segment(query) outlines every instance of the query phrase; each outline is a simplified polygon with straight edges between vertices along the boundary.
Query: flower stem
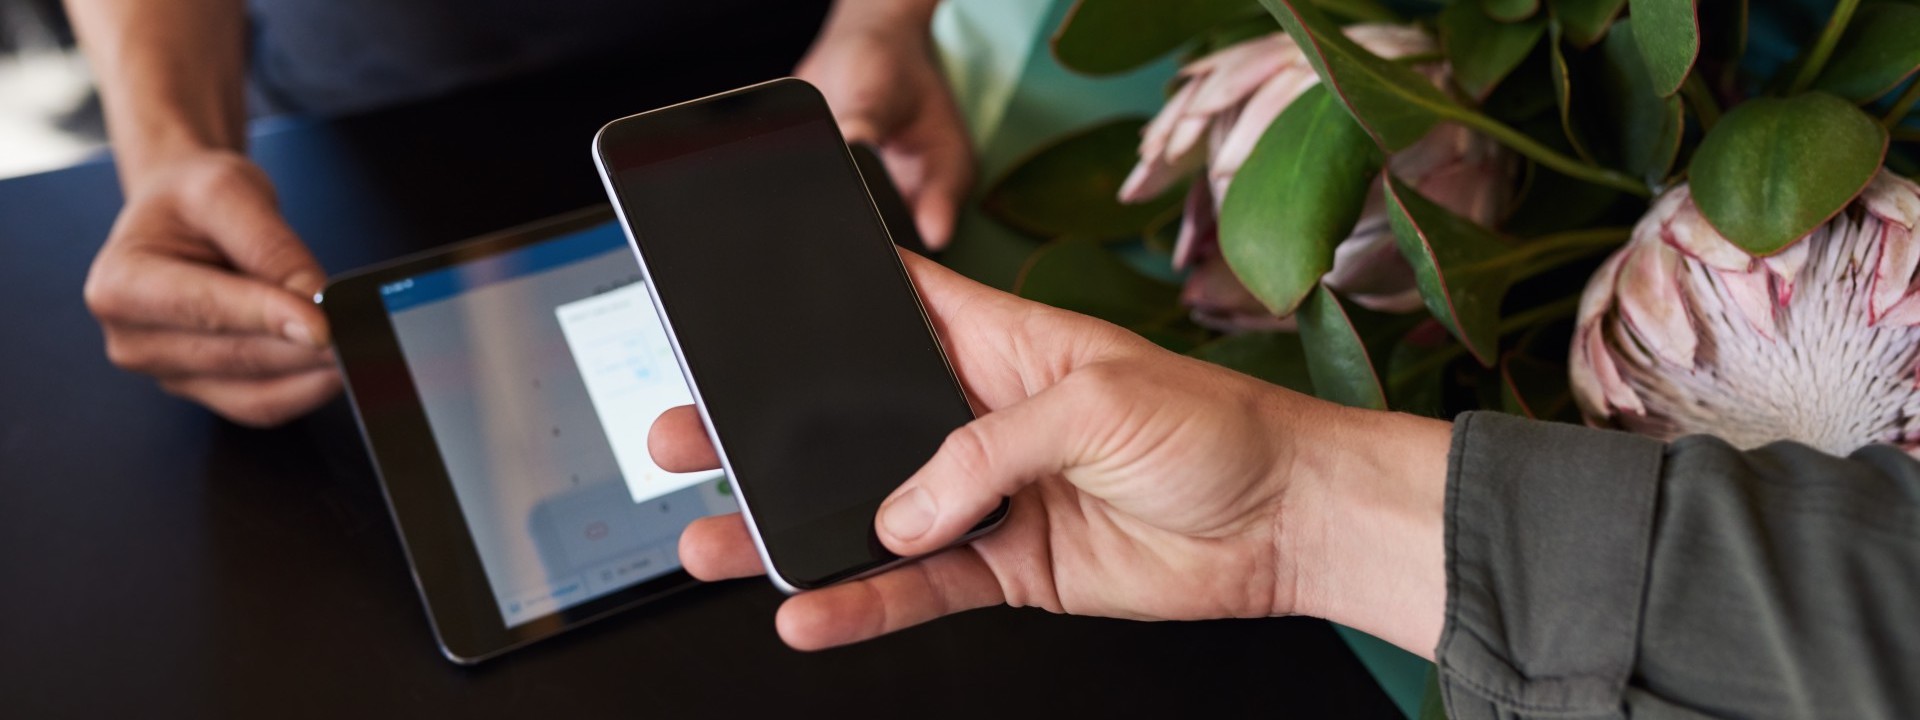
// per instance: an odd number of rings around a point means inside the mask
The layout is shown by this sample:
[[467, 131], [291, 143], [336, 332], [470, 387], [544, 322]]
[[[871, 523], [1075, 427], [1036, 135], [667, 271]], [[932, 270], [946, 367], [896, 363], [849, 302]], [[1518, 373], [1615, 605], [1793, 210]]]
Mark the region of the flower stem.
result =
[[[1572, 315], [1577, 311], [1580, 298], [1576, 294], [1555, 302], [1537, 306], [1503, 318], [1499, 323], [1498, 332], [1503, 336], [1563, 317]], [[1448, 347], [1404, 368], [1390, 377], [1388, 387], [1399, 387], [1436, 367], [1444, 365], [1465, 354], [1465, 346], [1456, 341]]]
[[1463, 274], [1481, 272], [1518, 265], [1524, 268], [1515, 277], [1529, 277], [1541, 271], [1588, 255], [1596, 251], [1614, 249], [1631, 237], [1631, 229], [1615, 227], [1577, 230], [1543, 236], [1527, 242], [1507, 252], [1479, 262], [1464, 264], [1450, 269], [1450, 272]]
[[1836, 9], [1814, 45], [1809, 50], [1790, 88], [1789, 95], [1796, 95], [1808, 89], [1824, 67], [1859, 4], [1859, 0], [1839, 0]]
[[1499, 333], [1504, 336], [1545, 322], [1572, 315], [1577, 312], [1581, 298], [1576, 294], [1554, 302], [1533, 307], [1502, 319], [1499, 325]]
[[1882, 119], [1882, 123], [1889, 128], [1894, 128], [1902, 122], [1908, 113], [1912, 111], [1916, 103], [1920, 103], [1920, 77], [1916, 77], [1908, 87], [1893, 104], [1888, 112]]
[[1439, 110], [1439, 114], [1485, 133], [1509, 148], [1569, 177], [1608, 187], [1643, 198], [1651, 197], [1651, 192], [1646, 184], [1625, 174], [1583, 162], [1560, 153], [1524, 134], [1488, 116], [1460, 106], [1451, 105]]
[[1682, 84], [1681, 91], [1686, 100], [1692, 107], [1701, 124], [1702, 131], [1710, 131], [1718, 121], [1721, 114], [1720, 107], [1696, 70], [1690, 73]]

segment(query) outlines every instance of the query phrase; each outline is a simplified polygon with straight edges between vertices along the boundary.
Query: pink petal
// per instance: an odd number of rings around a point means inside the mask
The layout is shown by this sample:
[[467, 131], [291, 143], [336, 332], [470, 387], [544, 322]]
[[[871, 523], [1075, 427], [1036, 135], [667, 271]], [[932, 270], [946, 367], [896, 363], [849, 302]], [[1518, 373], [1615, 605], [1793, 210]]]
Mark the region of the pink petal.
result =
[[1195, 153], [1184, 157], [1175, 158], [1181, 164], [1169, 164], [1165, 158], [1157, 157], [1149, 159], [1145, 158], [1135, 166], [1123, 183], [1117, 194], [1119, 202], [1130, 204], [1143, 203], [1157, 197], [1181, 180], [1194, 174], [1201, 166], [1204, 157]]
[[1283, 69], [1277, 73], [1256, 92], [1241, 111], [1230, 130], [1220, 139], [1209, 162], [1210, 173], [1229, 175], [1237, 171], [1260, 138], [1280, 113], [1308, 89], [1319, 82], [1310, 66], [1302, 64]]
[[1224, 329], [1248, 327], [1259, 324], [1251, 321], [1261, 320], [1272, 321], [1275, 317], [1241, 282], [1224, 261], [1215, 256], [1195, 264], [1181, 292], [1181, 301], [1194, 310], [1196, 318], [1204, 316], [1212, 320], [1211, 326]]
[[1681, 290], [1679, 274], [1683, 258], [1680, 253], [1664, 243], [1635, 246], [1619, 275], [1618, 292], [1621, 313], [1635, 333], [1655, 355], [1684, 369], [1693, 367], [1698, 338], [1689, 316], [1688, 304]]
[[1390, 24], [1369, 23], [1348, 26], [1343, 31], [1352, 41], [1374, 54], [1386, 59], [1393, 59], [1410, 55], [1430, 53], [1438, 49], [1433, 39], [1424, 32], [1415, 27]]
[[1769, 339], [1774, 338], [1775, 319], [1774, 314], [1775, 307], [1771, 290], [1771, 275], [1763, 270], [1749, 272], [1709, 270], [1720, 280], [1730, 298], [1756, 332]]
[[1912, 294], [1905, 297], [1888, 309], [1885, 314], [1880, 316], [1876, 322], [1880, 324], [1909, 327], [1920, 324], [1920, 294]]
[[1189, 115], [1181, 118], [1174, 123], [1164, 154], [1165, 162], [1175, 166], [1190, 166], [1205, 161], [1199, 141], [1205, 137], [1211, 117], [1202, 115]]
[[1582, 332], [1598, 323], [1599, 319], [1609, 311], [1613, 302], [1620, 269], [1631, 252], [1631, 246], [1617, 251], [1605, 261], [1592, 277], [1583, 291], [1578, 308], [1576, 326]]
[[1876, 216], [1884, 223], [1897, 225], [1912, 231], [1920, 220], [1920, 185], [1883, 169], [1875, 177], [1864, 190], [1860, 199], [1868, 212]]
[[1230, 188], [1232, 176], [1212, 176], [1207, 179], [1211, 191], [1210, 193], [1216, 216], [1222, 207], [1226, 195]]
[[1620, 374], [1616, 360], [1606, 345], [1602, 328], [1597, 326], [1587, 333], [1586, 359], [1593, 365], [1593, 371], [1602, 389], [1606, 408], [1643, 416], [1647, 413], [1639, 396]]
[[1164, 154], [1171, 137], [1174, 125], [1185, 115], [1198, 81], [1188, 81], [1180, 86], [1169, 98], [1158, 114], [1143, 127], [1139, 152], [1142, 164], [1158, 158]]
[[1291, 64], [1304, 64], [1305, 57], [1296, 46], [1281, 33], [1233, 45], [1214, 54], [1213, 71], [1201, 80], [1189, 114], [1211, 114], [1221, 112], [1241, 104], [1276, 72]]
[[1569, 354], [1569, 377], [1570, 385], [1577, 403], [1588, 416], [1598, 418], [1610, 417], [1611, 412], [1592, 363], [1589, 359], [1589, 332], [1582, 330], [1576, 332]]
[[1777, 303], [1784, 308], [1791, 301], [1800, 271], [1806, 264], [1809, 254], [1809, 244], [1803, 240], [1792, 244], [1773, 255], [1761, 259], [1779, 281]]
[[1907, 296], [1911, 288], [1914, 271], [1920, 264], [1920, 246], [1909, 229], [1893, 223], [1883, 223], [1874, 272], [1871, 281], [1869, 313], [1870, 323], [1875, 323], [1891, 308]]
[[1424, 191], [1427, 178], [1441, 168], [1458, 163], [1465, 153], [1468, 131], [1464, 127], [1451, 123], [1440, 123], [1419, 140], [1393, 155], [1388, 164], [1397, 178]]
[[1347, 298], [1357, 305], [1378, 312], [1400, 314], [1410, 313], [1425, 308], [1425, 302], [1417, 287], [1390, 293], [1348, 293]]
[[1333, 266], [1323, 278], [1324, 284], [1350, 295], [1398, 295], [1411, 288], [1416, 288], [1415, 273], [1400, 252], [1395, 238], [1389, 227], [1381, 226], [1371, 232], [1357, 233], [1341, 242], [1336, 248]]
[[1195, 181], [1190, 185], [1185, 204], [1181, 226], [1172, 255], [1172, 267], [1176, 270], [1183, 269], [1196, 260], [1196, 256], [1217, 245], [1217, 220], [1207, 183]]
[[[1728, 240], [1710, 225], [1691, 200], [1686, 187], [1677, 187], [1662, 198], [1660, 205], [1665, 205], [1669, 199], [1678, 198], [1677, 208], [1669, 215], [1664, 227], [1663, 238], [1688, 256], [1715, 270], [1743, 272], [1751, 268], [1753, 257]], [[1660, 212], [1658, 206], [1649, 215]]]

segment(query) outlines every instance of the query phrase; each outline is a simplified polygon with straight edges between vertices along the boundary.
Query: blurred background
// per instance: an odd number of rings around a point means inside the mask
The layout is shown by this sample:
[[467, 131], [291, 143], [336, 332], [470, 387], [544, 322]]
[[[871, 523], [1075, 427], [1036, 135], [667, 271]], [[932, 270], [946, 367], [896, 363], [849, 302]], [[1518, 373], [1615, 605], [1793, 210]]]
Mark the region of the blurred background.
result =
[[101, 150], [105, 144], [105, 132], [98, 99], [63, 12], [60, 0], [0, 0], [0, 179], [66, 166]]

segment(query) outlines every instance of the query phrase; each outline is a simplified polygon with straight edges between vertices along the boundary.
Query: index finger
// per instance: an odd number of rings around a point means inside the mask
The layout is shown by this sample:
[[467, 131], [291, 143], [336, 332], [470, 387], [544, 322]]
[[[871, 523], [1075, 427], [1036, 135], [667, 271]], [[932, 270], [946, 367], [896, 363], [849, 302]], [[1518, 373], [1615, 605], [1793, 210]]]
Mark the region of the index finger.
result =
[[704, 429], [703, 423], [694, 405], [683, 405], [666, 410], [655, 420], [649, 431], [648, 448], [654, 462], [663, 470], [678, 473], [711, 470], [721, 467], [718, 456]]
[[210, 266], [172, 257], [138, 251], [100, 268], [88, 279], [87, 296], [90, 306], [102, 320], [142, 327], [187, 330], [217, 334], [274, 335], [305, 345], [323, 347], [328, 343], [326, 318], [312, 300], [279, 287]]
[[796, 595], [783, 603], [775, 619], [778, 632], [789, 646], [806, 652], [859, 642], [894, 632], [941, 617], [1005, 602], [1005, 593], [987, 562], [971, 547], [957, 547], [874, 576]]

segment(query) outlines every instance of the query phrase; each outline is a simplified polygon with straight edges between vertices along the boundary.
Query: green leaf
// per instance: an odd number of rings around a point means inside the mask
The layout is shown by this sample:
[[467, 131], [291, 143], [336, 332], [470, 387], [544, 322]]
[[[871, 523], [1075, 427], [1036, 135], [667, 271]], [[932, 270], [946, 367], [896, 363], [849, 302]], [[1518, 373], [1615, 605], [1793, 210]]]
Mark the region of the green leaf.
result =
[[1362, 326], [1355, 323], [1355, 316], [1366, 318], [1372, 314], [1359, 307], [1348, 305], [1323, 285], [1318, 285], [1301, 306], [1297, 316], [1300, 338], [1305, 349], [1307, 366], [1316, 395], [1323, 399], [1349, 406], [1376, 409], [1387, 409], [1387, 403], [1383, 386]]
[[1267, 128], [1233, 180], [1223, 201], [1219, 222], [1219, 244], [1225, 260], [1251, 292], [1278, 316], [1292, 313], [1332, 267], [1335, 247], [1350, 234], [1364, 207], [1372, 178], [1378, 173], [1384, 158], [1370, 138], [1322, 84], [1305, 91]]
[[1445, 412], [1445, 382], [1453, 361], [1464, 354], [1445, 328], [1430, 317], [1412, 316], [1415, 320], [1392, 349], [1388, 357], [1386, 382], [1389, 405], [1393, 410], [1431, 417], [1442, 417]]
[[1439, 118], [1438, 112], [1457, 108], [1456, 103], [1408, 65], [1387, 61], [1365, 50], [1346, 37], [1334, 23], [1312, 5], [1300, 0], [1260, 0], [1299, 44], [1325, 85], [1335, 88], [1339, 99], [1386, 152], [1401, 150], [1423, 137]]
[[1627, 171], [1657, 187], [1666, 178], [1677, 157], [1686, 127], [1684, 102], [1678, 95], [1659, 96], [1640, 58], [1629, 18], [1620, 21], [1604, 43], [1598, 61], [1602, 66], [1593, 75], [1602, 98], [1596, 115], [1601, 127], [1607, 129], [1610, 141], [1595, 148], [1604, 162]]
[[1855, 103], [1863, 103], [1885, 95], [1920, 68], [1920, 6], [1885, 2], [1865, 5], [1856, 13], [1814, 86]]
[[1016, 294], [1028, 299], [1100, 318], [1124, 327], [1139, 328], [1163, 323], [1167, 317], [1183, 314], [1178, 302], [1179, 287], [1142, 276], [1097, 239], [1067, 238], [1047, 243], [1030, 256], [1016, 285]]
[[1504, 412], [1542, 420], [1569, 420], [1578, 416], [1574, 406], [1566, 367], [1521, 354], [1515, 353], [1504, 358], [1501, 364], [1501, 402]]
[[1436, 666], [1429, 669], [1419, 711], [1418, 720], [1448, 720], [1438, 680], [1438, 670]]
[[1544, 21], [1538, 18], [1524, 22], [1512, 23], [1495, 22], [1471, 2], [1456, 2], [1441, 11], [1437, 19], [1440, 40], [1454, 73], [1454, 78], [1467, 93], [1475, 98], [1484, 99], [1498, 83], [1522, 63], [1537, 44], [1545, 26]]
[[1693, 0], [1630, 0], [1631, 15], [1638, 20], [1632, 27], [1642, 57], [1647, 66], [1656, 93], [1664, 97], [1675, 93], [1691, 70], [1700, 50], [1700, 34]]
[[1176, 2], [1161, 0], [1078, 0], [1050, 41], [1053, 53], [1064, 67], [1087, 74], [1112, 74], [1134, 69], [1174, 50], [1213, 26], [1257, 11], [1252, 0], [1183, 0]]
[[1480, 4], [1485, 15], [1495, 20], [1505, 23], [1512, 23], [1528, 19], [1534, 16], [1539, 10], [1539, 0], [1481, 0]]
[[1188, 354], [1194, 357], [1241, 372], [1264, 381], [1309, 394], [1314, 392], [1305, 352], [1300, 336], [1291, 332], [1251, 332], [1234, 335], [1227, 335], [1195, 349]]
[[1788, 98], [1754, 98], [1732, 109], [1702, 141], [1691, 160], [1692, 197], [1707, 220], [1730, 241], [1756, 255], [1769, 255], [1795, 242], [1844, 209], [1880, 168], [1889, 143], [1886, 129], [1848, 102], [1819, 91]]
[[1417, 283], [1428, 310], [1453, 334], [1484, 367], [1492, 364], [1497, 343], [1500, 301], [1511, 283], [1509, 265], [1495, 261], [1508, 250], [1506, 243], [1479, 226], [1444, 209], [1387, 174], [1385, 180], [1389, 217], [1401, 251], [1415, 270]]
[[1626, 4], [1626, 0], [1549, 0], [1548, 5], [1553, 18], [1561, 24], [1566, 38], [1577, 47], [1584, 49], [1591, 46], [1607, 35], [1614, 20]]
[[1018, 230], [1041, 237], [1081, 236], [1095, 238], [1113, 238], [1139, 235], [1159, 217], [1178, 205], [1185, 189], [1183, 184], [1148, 202], [1136, 205], [1120, 204], [1116, 198], [1120, 186], [1136, 160], [1142, 120], [1122, 118], [1071, 134], [1037, 151], [1011, 169], [989, 189], [981, 206], [988, 215]]
[[1549, 39], [1551, 77], [1556, 104], [1559, 109], [1561, 128], [1569, 144], [1580, 158], [1589, 163], [1595, 162], [1593, 154], [1589, 151], [1581, 129], [1575, 120], [1571, 71], [1560, 41], [1561, 30], [1558, 25], [1552, 25]]

